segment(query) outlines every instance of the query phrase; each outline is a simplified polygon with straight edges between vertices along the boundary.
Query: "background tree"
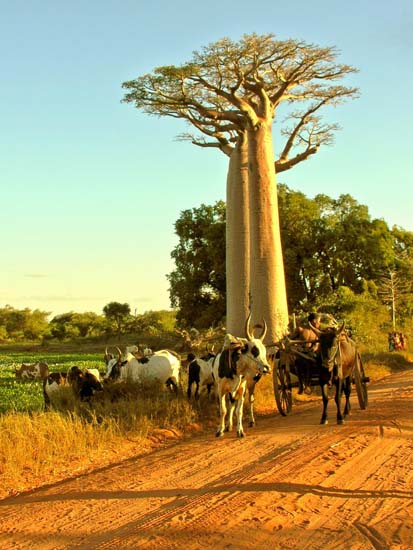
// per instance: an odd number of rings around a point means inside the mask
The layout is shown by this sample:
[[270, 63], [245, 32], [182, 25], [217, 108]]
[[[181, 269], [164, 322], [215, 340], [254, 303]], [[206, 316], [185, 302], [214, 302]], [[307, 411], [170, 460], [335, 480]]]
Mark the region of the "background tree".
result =
[[381, 346], [385, 350], [387, 346], [387, 336], [389, 325], [389, 320], [388, 309], [377, 298], [376, 288], [374, 284], [365, 282], [363, 290], [357, 293], [348, 287], [339, 287], [336, 292], [325, 298], [321, 306], [323, 311], [333, 314], [336, 319], [344, 320], [346, 328], [351, 336], [359, 343], [363, 343], [369, 348], [374, 350]]
[[0, 338], [5, 341], [32, 340], [40, 340], [46, 335], [49, 329], [48, 317], [51, 313], [36, 309], [32, 311], [29, 307], [22, 310], [14, 308], [7, 304], [4, 308], [0, 308]]
[[79, 331], [77, 328], [72, 326], [72, 320], [75, 315], [72, 311], [57, 315], [53, 317], [50, 323], [50, 333], [51, 337], [59, 340], [63, 340], [66, 338], [70, 338], [75, 337], [79, 335]]
[[81, 313], [76, 313], [72, 316], [71, 323], [78, 331], [80, 337], [90, 337], [97, 336], [101, 335], [104, 331], [104, 317], [93, 312], [85, 312]]
[[379, 286], [379, 295], [384, 304], [389, 307], [391, 314], [393, 331], [402, 318], [412, 317], [413, 295], [413, 234], [395, 226], [391, 232], [393, 246], [392, 247], [392, 253], [386, 268], [382, 273], [378, 282]]
[[161, 336], [162, 334], [171, 333], [174, 331], [176, 322], [176, 312], [168, 310], [161, 310], [159, 311], [148, 311], [142, 314], [131, 317], [127, 327], [127, 331], [137, 333], [138, 335], [143, 334], [154, 336]]
[[318, 253], [318, 237], [320, 229], [320, 207], [314, 200], [307, 198], [304, 193], [290, 190], [285, 184], [279, 184], [278, 189], [281, 226], [281, 237], [284, 254], [288, 302], [289, 311], [293, 312], [315, 302], [320, 289], [320, 271], [317, 257]]
[[[244, 36], [238, 43], [227, 39], [220, 40], [195, 53], [191, 61], [180, 67], [160, 67], [151, 74], [123, 84], [129, 90], [124, 99], [153, 114], [185, 118], [203, 131], [209, 125], [211, 135], [216, 136], [216, 122], [228, 121], [230, 130], [246, 133], [248, 145], [248, 204], [250, 237], [249, 242], [250, 270], [249, 279], [253, 322], [265, 318], [269, 325], [268, 340], [274, 340], [285, 332], [288, 319], [283, 260], [281, 247], [272, 137], [272, 123], [280, 104], [301, 104], [302, 110], [293, 109], [287, 117], [291, 126], [286, 131], [288, 136], [278, 161], [288, 168], [313, 154], [321, 143], [330, 143], [336, 126], [322, 124], [317, 114], [320, 108], [327, 105], [336, 105], [344, 99], [356, 96], [356, 89], [328, 85], [354, 71], [351, 66], [335, 64], [336, 52], [333, 48], [322, 48], [294, 40], [278, 41], [271, 35], [258, 36], [254, 34]], [[238, 269], [236, 262], [241, 256], [233, 253], [234, 271]], [[295, 154], [295, 148], [304, 144], [304, 150]]]
[[281, 229], [283, 245], [285, 251], [289, 306], [295, 310], [299, 307], [310, 307], [317, 300], [324, 300], [329, 294], [333, 294], [342, 286], [347, 286], [357, 292], [362, 292], [365, 279], [377, 281], [379, 272], [392, 261], [394, 239], [384, 220], [371, 220], [367, 207], [360, 204], [348, 195], [340, 195], [337, 200], [322, 194], [310, 199], [302, 193], [292, 191], [286, 186], [281, 185], [279, 195], [282, 225]]
[[171, 254], [176, 266], [175, 270], [168, 275], [170, 286], [170, 299], [173, 307], [178, 308], [177, 323], [183, 327], [189, 327], [205, 328], [219, 324], [223, 320], [225, 313], [225, 203], [219, 201], [212, 206], [202, 205], [198, 208], [182, 211], [180, 217], [175, 224], [175, 231], [179, 239], [178, 244]]
[[[290, 311], [298, 314], [326, 307], [332, 313], [341, 314], [340, 306], [333, 306], [346, 289], [354, 296], [363, 295], [376, 302], [377, 307], [382, 307], [383, 301], [379, 292], [383, 271], [394, 265], [396, 260], [401, 279], [407, 290], [399, 302], [400, 322], [411, 317], [413, 257], [413, 233], [397, 228], [390, 230], [383, 220], [371, 219], [367, 207], [360, 204], [347, 194], [335, 199], [320, 194], [311, 199], [300, 192], [292, 191], [285, 185], [279, 185], [279, 200], [283, 247], [285, 251], [285, 261]], [[196, 279], [191, 276], [186, 287], [186, 276], [193, 273], [192, 255], [182, 255], [183, 267], [179, 272], [179, 287], [183, 293], [196, 294], [203, 285], [208, 283], [208, 270], [199, 271]], [[178, 316], [184, 324], [193, 323], [192, 304], [179, 310]], [[186, 236], [196, 231], [196, 224], [189, 214], [186, 219]], [[219, 250], [219, 243], [223, 236], [222, 232], [216, 235], [217, 240], [208, 242], [208, 249]], [[361, 307], [368, 302], [364, 299], [358, 302]], [[178, 298], [174, 304], [180, 308], [181, 303]], [[171, 300], [175, 290], [171, 286]], [[182, 242], [182, 249], [187, 250], [186, 245]], [[199, 258], [204, 254], [198, 249]], [[204, 218], [204, 223], [211, 223], [208, 219]], [[389, 311], [386, 306], [382, 311]], [[199, 239], [199, 245], [204, 246]]]
[[122, 327], [126, 324], [131, 312], [130, 307], [127, 303], [111, 302], [103, 307], [103, 312], [108, 321], [112, 322], [115, 326], [118, 339], [119, 339], [122, 329]]
[[381, 284], [379, 292], [380, 297], [383, 303], [389, 307], [392, 321], [392, 326], [394, 332], [396, 329], [396, 319], [398, 312], [398, 305], [404, 295], [407, 291], [407, 287], [406, 282], [399, 278], [396, 270], [390, 269], [383, 274], [380, 280]]
[[398, 226], [394, 226], [391, 232], [393, 240], [394, 259], [393, 263], [390, 267], [396, 271], [398, 279], [402, 282], [402, 291], [399, 295], [398, 308], [400, 319], [413, 319], [413, 232], [409, 232]]

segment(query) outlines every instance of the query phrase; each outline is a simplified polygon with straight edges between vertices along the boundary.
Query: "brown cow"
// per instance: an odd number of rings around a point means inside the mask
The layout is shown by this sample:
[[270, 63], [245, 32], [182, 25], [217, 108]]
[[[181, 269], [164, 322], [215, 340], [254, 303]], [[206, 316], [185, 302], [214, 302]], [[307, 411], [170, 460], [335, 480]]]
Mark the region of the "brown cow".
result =
[[[335, 397], [335, 401], [337, 408], [337, 424], [344, 424], [344, 418], [350, 414], [350, 402], [351, 384], [353, 372], [358, 362], [361, 363], [361, 358], [355, 343], [355, 342], [346, 335], [344, 322], [340, 327], [329, 327], [324, 330], [313, 327], [318, 336], [320, 345], [317, 354], [317, 360], [320, 370], [319, 381], [322, 395], [323, 409], [320, 424], [327, 424], [328, 388], [332, 383], [336, 388]], [[341, 410], [341, 397], [343, 392], [345, 396], [345, 404], [344, 411]]]

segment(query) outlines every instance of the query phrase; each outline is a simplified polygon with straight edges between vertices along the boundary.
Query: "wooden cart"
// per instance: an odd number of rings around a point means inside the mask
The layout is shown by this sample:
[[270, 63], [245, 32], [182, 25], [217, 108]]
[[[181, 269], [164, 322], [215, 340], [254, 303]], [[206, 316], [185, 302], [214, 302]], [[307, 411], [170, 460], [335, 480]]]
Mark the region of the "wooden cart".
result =
[[[304, 345], [309, 342], [303, 341], [290, 341], [287, 339], [271, 346], [271, 349], [278, 348], [276, 352], [269, 355], [270, 361], [272, 365], [273, 385], [275, 400], [279, 411], [281, 415], [286, 416], [292, 412], [293, 403], [292, 394], [292, 388], [299, 387], [299, 382], [291, 380], [291, 375], [298, 375], [295, 366], [295, 361], [298, 357], [302, 359], [303, 357], [308, 361], [309, 377], [306, 383], [310, 386], [319, 386], [319, 373], [314, 354], [304, 351]], [[364, 410], [368, 404], [368, 397], [367, 384], [370, 380], [365, 374], [360, 355], [357, 353], [357, 360], [354, 369], [352, 382], [355, 386], [360, 408]]]

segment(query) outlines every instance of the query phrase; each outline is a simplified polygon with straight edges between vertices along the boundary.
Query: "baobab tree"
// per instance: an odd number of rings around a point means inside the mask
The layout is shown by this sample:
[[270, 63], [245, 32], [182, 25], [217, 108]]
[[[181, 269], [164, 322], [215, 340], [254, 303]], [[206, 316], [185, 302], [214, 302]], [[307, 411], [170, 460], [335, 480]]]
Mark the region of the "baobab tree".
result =
[[[241, 310], [244, 322], [247, 309], [251, 306], [252, 322], [257, 324], [264, 318], [268, 325], [267, 342], [275, 342], [285, 333], [288, 322], [288, 314], [277, 200], [276, 173], [290, 168], [314, 154], [321, 145], [331, 144], [336, 125], [322, 123], [317, 111], [326, 105], [334, 105], [357, 95], [357, 89], [331, 84], [356, 70], [352, 66], [336, 63], [337, 51], [332, 47], [323, 48], [297, 40], [276, 40], [272, 34], [258, 36], [254, 34], [243, 36], [239, 43], [226, 38], [213, 43], [194, 54], [190, 61], [180, 66], [162, 66], [148, 74], [123, 84], [128, 91], [123, 99], [150, 114], [184, 118], [205, 137], [191, 139], [197, 145], [217, 147], [230, 156], [227, 184], [227, 206], [230, 212], [227, 238], [232, 236], [233, 244], [228, 243], [227, 274], [230, 285], [234, 274], [239, 271], [238, 260], [246, 254], [249, 258], [249, 266], [241, 268], [245, 271], [228, 296], [227, 326], [234, 328], [239, 321], [234, 318]], [[280, 133], [285, 140], [275, 160], [272, 130], [281, 103], [289, 107]], [[237, 236], [244, 235], [243, 252], [239, 253]], [[245, 192], [239, 207], [235, 208], [235, 201], [240, 199], [239, 192]], [[231, 307], [239, 298], [243, 307]]]

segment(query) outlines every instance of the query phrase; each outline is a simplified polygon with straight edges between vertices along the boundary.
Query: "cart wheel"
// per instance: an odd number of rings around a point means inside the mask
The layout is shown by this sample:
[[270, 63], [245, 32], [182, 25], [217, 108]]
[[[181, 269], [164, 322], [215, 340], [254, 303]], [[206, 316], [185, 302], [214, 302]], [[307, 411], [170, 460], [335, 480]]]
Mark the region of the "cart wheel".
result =
[[275, 400], [279, 411], [282, 416], [286, 416], [292, 412], [292, 394], [290, 373], [288, 365], [281, 363], [279, 358], [274, 360], [273, 369], [273, 383]]
[[354, 371], [354, 378], [356, 389], [359, 405], [362, 410], [366, 409], [368, 404], [368, 397], [367, 386], [365, 374], [360, 355], [358, 353]]

